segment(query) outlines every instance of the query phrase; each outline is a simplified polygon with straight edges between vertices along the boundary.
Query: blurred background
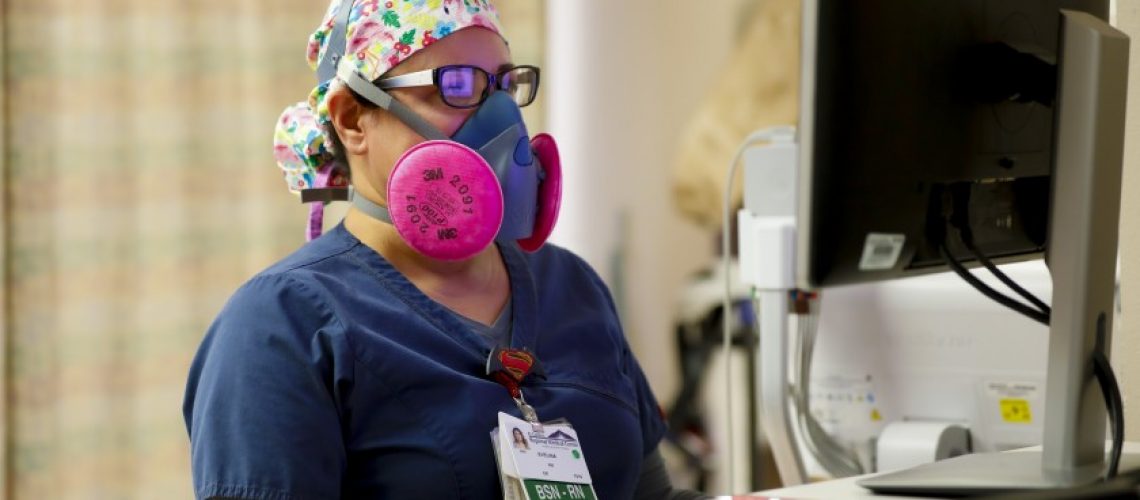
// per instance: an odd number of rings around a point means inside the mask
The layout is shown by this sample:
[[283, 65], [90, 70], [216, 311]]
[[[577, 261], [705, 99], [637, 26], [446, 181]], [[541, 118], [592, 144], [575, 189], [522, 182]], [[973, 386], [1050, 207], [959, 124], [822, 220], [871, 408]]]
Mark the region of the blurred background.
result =
[[[305, 98], [316, 82], [304, 59], [305, 43], [328, 5], [324, 0], [0, 0], [0, 110], [1, 205], [4, 211], [0, 250], [3, 397], [0, 401], [0, 494], [4, 500], [191, 498], [188, 440], [180, 409], [188, 366], [206, 329], [229, 295], [246, 279], [303, 244], [307, 208], [287, 190], [271, 152], [272, 125], [284, 107]], [[538, 103], [526, 109], [530, 132], [550, 131], [560, 142], [566, 174], [563, 213], [553, 240], [585, 257], [614, 289], [626, 331], [661, 403], [669, 407], [681, 385], [676, 328], [681, 299], [695, 273], [715, 263], [725, 171], [739, 140], [756, 128], [794, 122], [799, 20], [799, 0], [730, 0], [702, 2], [647, 0], [496, 0], [517, 62], [541, 65], [544, 79]], [[1140, 231], [1127, 228], [1140, 210], [1126, 192], [1123, 245], [1140, 249]], [[679, 485], [695, 484], [677, 453], [667, 452]], [[1140, 8], [1126, 1], [1120, 12], [1137, 25]], [[327, 210], [326, 229], [344, 212]], [[715, 454], [716, 448], [705, 442], [689, 447]], [[1125, 294], [1132, 273], [1125, 252]], [[1125, 172], [1126, 185], [1137, 186], [1137, 175]], [[1127, 350], [1140, 356], [1140, 341]], [[1140, 136], [1134, 123], [1129, 138]]]

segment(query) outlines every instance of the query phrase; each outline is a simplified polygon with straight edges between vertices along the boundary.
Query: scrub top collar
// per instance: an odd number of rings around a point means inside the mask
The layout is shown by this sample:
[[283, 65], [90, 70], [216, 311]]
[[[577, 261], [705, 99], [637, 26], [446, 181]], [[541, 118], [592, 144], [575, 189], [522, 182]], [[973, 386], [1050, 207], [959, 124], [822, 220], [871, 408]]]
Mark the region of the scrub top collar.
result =
[[[347, 230], [342, 222], [324, 236], [346, 240], [353, 245], [349, 255], [357, 264], [377, 275], [382, 284], [408, 305], [411, 309], [465, 347], [472, 355], [485, 362], [490, 352], [486, 341], [459, 320], [454, 313], [422, 292], [376, 251], [364, 244]], [[508, 273], [512, 305], [510, 345], [512, 349], [524, 350], [537, 354], [538, 335], [537, 331], [538, 305], [535, 283], [523, 252], [513, 243], [501, 244], [496, 242]]]

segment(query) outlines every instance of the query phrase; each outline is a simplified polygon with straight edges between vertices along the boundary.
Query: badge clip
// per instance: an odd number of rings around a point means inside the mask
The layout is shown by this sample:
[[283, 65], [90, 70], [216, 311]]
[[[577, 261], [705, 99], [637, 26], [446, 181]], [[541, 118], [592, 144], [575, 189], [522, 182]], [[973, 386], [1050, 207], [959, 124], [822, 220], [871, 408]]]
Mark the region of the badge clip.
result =
[[520, 387], [523, 380], [530, 375], [535, 375], [545, 379], [545, 375], [542, 371], [535, 356], [527, 351], [504, 348], [499, 347], [494, 349], [489, 355], [486, 369], [489, 376], [494, 380], [505, 387], [518, 407], [523, 417], [537, 432], [541, 432], [542, 425], [534, 408], [526, 402]]

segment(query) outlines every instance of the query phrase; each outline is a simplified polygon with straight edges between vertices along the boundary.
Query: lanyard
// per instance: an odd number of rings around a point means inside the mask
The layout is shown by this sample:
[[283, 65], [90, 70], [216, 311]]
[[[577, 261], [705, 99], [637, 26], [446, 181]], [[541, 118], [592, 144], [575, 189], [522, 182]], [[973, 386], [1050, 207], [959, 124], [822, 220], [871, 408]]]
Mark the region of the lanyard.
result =
[[531, 374], [545, 379], [545, 375], [540, 366], [536, 357], [528, 351], [497, 347], [490, 352], [486, 367], [488, 376], [498, 383], [505, 387], [522, 414], [523, 418], [537, 428], [541, 425], [534, 409], [526, 402], [520, 387], [521, 383]]

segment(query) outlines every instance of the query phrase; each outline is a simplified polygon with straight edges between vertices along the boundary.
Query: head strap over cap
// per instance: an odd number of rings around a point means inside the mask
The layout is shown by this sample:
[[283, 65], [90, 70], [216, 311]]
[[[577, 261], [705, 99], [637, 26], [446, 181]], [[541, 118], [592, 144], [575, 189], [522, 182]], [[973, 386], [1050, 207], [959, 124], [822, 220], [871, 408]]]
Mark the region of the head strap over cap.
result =
[[341, 0], [329, 38], [329, 42], [325, 50], [325, 55], [320, 61], [317, 70], [318, 84], [327, 82], [336, 76], [338, 64], [343, 56], [347, 46], [346, 41], [347, 24], [354, 0]]

